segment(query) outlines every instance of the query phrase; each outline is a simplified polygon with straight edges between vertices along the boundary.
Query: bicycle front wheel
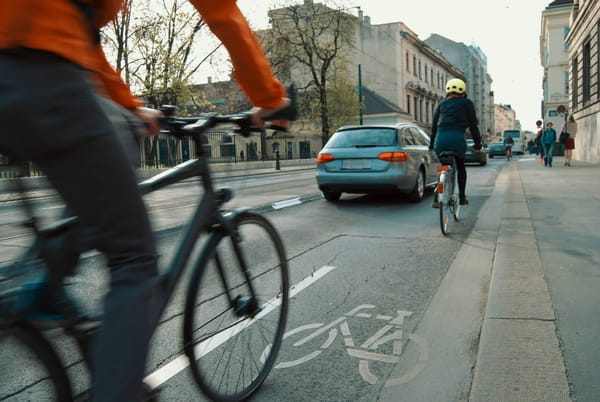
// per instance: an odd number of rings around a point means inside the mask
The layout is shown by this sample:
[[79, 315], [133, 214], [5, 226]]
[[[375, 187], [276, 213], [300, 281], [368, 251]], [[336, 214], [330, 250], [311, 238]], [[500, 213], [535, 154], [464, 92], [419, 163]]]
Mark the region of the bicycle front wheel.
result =
[[287, 261], [282, 241], [275, 229], [264, 216], [250, 212], [242, 212], [229, 221], [234, 229], [234, 235], [230, 236], [220, 229], [211, 234], [199, 259], [189, 285], [184, 318], [184, 348], [189, 359], [194, 378], [205, 395], [216, 401], [238, 401], [247, 399], [258, 390], [272, 368], [281, 344], [287, 318], [289, 285]]
[[63, 366], [57, 354], [49, 342], [39, 331], [29, 324], [23, 321], [10, 319], [10, 322], [0, 324], [0, 349], [2, 358], [0, 364], [0, 401], [48, 401], [71, 402], [73, 398], [71, 386]]

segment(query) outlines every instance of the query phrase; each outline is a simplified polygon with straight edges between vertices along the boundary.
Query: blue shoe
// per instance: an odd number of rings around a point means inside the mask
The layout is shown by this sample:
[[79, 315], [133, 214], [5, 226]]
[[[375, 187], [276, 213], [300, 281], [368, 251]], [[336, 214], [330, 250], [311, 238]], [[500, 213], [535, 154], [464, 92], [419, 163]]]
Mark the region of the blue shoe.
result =
[[81, 311], [73, 299], [68, 295], [63, 286], [59, 285], [54, 286], [50, 285], [45, 281], [37, 281], [24, 283], [16, 295], [15, 306], [15, 314], [37, 326], [42, 329], [48, 329], [60, 327], [70, 327], [77, 328], [81, 323], [82, 329], [89, 329], [99, 325], [99, 320], [92, 320], [82, 314]]

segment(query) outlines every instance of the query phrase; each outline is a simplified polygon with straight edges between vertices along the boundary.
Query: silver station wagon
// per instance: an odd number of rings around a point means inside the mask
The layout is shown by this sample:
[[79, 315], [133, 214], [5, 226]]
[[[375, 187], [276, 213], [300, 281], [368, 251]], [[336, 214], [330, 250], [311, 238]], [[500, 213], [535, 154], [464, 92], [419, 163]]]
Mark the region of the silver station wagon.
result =
[[384, 193], [406, 193], [414, 203], [423, 200], [425, 188], [435, 186], [437, 179], [437, 167], [439, 163], [435, 152], [428, 149], [429, 137], [423, 130], [413, 123], [401, 123], [396, 125], [358, 126], [344, 126], [334, 133], [317, 157], [317, 168], [316, 181], [326, 200], [338, 201], [342, 193], [361, 193], [365, 194]]

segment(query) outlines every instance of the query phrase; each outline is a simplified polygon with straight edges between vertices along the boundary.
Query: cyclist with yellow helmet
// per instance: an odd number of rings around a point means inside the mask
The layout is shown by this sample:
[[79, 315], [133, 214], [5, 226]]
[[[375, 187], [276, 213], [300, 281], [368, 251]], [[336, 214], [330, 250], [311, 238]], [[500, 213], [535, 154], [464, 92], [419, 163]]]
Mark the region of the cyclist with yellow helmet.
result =
[[468, 201], [465, 194], [467, 176], [464, 158], [467, 148], [465, 133], [468, 128], [474, 141], [474, 150], [480, 151], [482, 147], [481, 136], [473, 102], [466, 97], [466, 85], [463, 80], [455, 78], [448, 81], [446, 85], [446, 98], [440, 101], [434, 113], [429, 148], [435, 150], [436, 154], [446, 151], [452, 151], [456, 153], [456, 160], [458, 173], [459, 197], [459, 205], [467, 205]]

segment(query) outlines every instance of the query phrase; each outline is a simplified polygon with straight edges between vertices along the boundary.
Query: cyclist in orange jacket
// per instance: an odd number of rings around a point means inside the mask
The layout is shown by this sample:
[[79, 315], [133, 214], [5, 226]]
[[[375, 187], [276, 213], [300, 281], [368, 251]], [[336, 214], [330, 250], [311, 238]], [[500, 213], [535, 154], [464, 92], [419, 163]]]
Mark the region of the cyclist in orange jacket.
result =
[[[158, 317], [158, 307], [162, 294], [158, 278], [156, 245], [145, 206], [138, 190], [134, 171], [116, 136], [115, 129], [98, 102], [98, 93], [108, 97], [147, 123], [150, 135], [158, 132], [157, 111], [145, 109], [106, 61], [96, 31], [114, 18], [122, 6], [123, 0], [54, 0], [50, 1], [0, 0], [0, 152], [21, 160], [35, 161], [85, 227], [94, 233], [88, 243], [106, 255], [111, 275], [111, 288], [105, 300], [104, 321], [94, 345], [92, 400], [97, 401], [140, 401], [143, 397], [142, 382], [150, 339]], [[233, 0], [190, 0], [199, 11], [207, 24], [229, 51], [236, 78], [254, 106], [253, 115], [256, 124], [262, 125], [264, 116], [289, 104], [284, 87], [274, 76], [256, 37]], [[50, 275], [35, 290], [28, 315], [36, 319], [77, 320], [79, 312], [62, 287], [63, 277], [71, 269], [65, 265], [76, 263], [76, 258], [68, 261], [48, 261]]]

